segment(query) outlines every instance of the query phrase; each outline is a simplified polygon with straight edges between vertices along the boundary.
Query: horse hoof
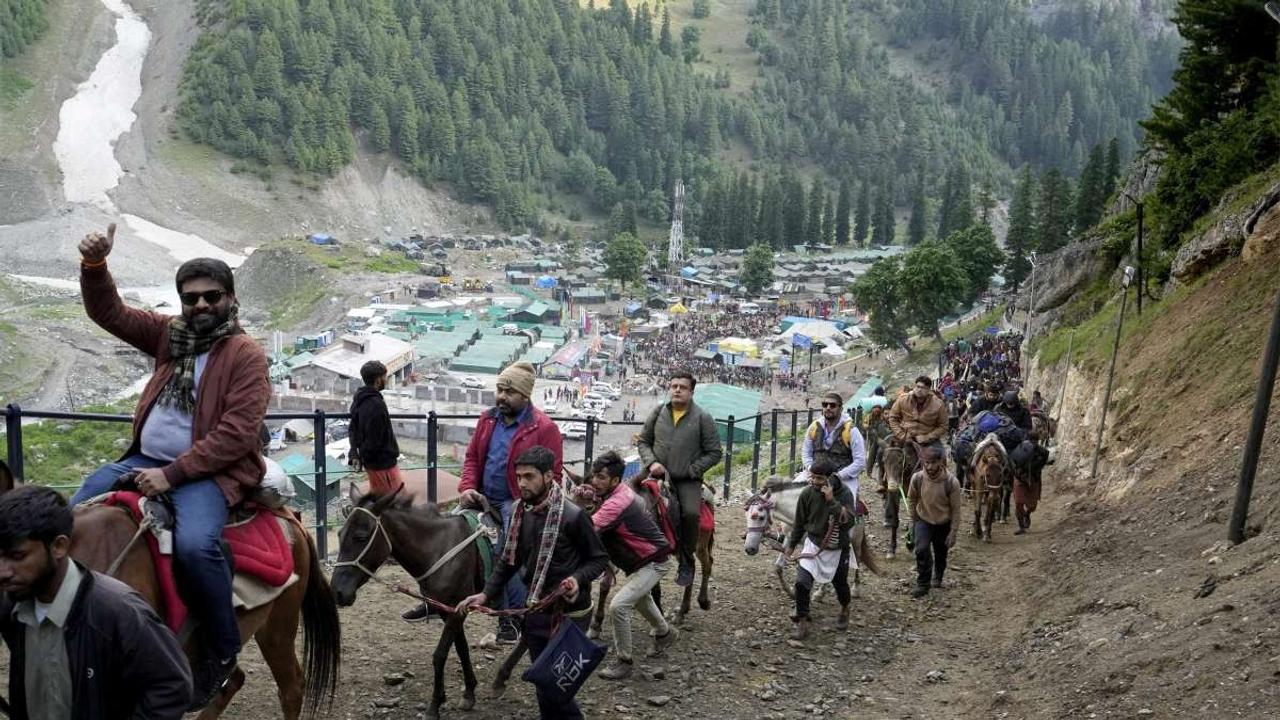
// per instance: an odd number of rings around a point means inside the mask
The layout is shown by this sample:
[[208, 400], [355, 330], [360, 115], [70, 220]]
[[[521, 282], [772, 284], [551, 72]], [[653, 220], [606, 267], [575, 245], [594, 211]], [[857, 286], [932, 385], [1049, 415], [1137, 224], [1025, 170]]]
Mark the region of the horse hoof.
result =
[[587, 633], [588, 638], [595, 640], [600, 638], [601, 634], [601, 629], [597, 627], [591, 627]]
[[440, 714], [439, 707], [433, 704], [426, 710], [425, 717], [429, 720], [439, 720]]
[[465, 711], [470, 711], [474, 709], [476, 702], [474, 694], [469, 695], [465, 695], [462, 703], [461, 704], [461, 709]]
[[709, 610], [712, 604], [709, 598], [699, 598], [698, 603], [700, 609], [704, 610]]

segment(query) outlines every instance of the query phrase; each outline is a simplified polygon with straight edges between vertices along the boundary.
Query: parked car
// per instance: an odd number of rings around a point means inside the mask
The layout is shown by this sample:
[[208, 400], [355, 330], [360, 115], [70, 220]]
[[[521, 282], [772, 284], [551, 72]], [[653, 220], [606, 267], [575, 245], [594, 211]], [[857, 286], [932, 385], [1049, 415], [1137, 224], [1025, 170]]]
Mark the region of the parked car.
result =
[[599, 393], [609, 399], [614, 400], [620, 399], [622, 394], [620, 390], [605, 382], [595, 382], [591, 387], [591, 392]]
[[466, 376], [462, 379], [461, 383], [464, 388], [473, 388], [480, 389], [484, 388], [484, 384], [481, 380], [474, 376]]
[[593, 389], [593, 390], [587, 393], [583, 397], [584, 404], [591, 403], [602, 405], [607, 408], [612, 404], [611, 400], [601, 393]]
[[560, 421], [558, 425], [564, 438], [571, 440], [581, 440], [585, 439], [587, 430], [586, 429], [586, 422]]

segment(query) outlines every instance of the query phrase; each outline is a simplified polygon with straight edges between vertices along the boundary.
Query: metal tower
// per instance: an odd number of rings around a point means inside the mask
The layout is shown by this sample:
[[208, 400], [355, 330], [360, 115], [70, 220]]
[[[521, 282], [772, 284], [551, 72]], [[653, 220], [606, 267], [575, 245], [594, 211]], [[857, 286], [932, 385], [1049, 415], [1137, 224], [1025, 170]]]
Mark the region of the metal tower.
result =
[[683, 182], [678, 180], [675, 186], [671, 228], [669, 241], [668, 258], [668, 268], [671, 273], [678, 274], [684, 262], [683, 243], [683, 221], [684, 189]]

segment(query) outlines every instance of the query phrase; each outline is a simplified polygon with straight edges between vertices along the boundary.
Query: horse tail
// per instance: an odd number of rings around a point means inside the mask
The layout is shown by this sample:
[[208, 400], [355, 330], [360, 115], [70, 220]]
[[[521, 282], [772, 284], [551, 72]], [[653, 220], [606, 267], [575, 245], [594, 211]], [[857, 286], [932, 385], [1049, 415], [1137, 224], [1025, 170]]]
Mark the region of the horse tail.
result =
[[327, 713], [336, 694], [336, 687], [341, 660], [340, 621], [335, 597], [320, 565], [317, 549], [310, 534], [302, 531], [308, 545], [309, 569], [307, 582], [301, 608], [304, 636], [305, 695], [306, 713], [308, 717], [315, 717], [323, 701]]
[[877, 576], [883, 576], [882, 570], [871, 549], [865, 530], [857, 534], [855, 553], [860, 566], [865, 567]]

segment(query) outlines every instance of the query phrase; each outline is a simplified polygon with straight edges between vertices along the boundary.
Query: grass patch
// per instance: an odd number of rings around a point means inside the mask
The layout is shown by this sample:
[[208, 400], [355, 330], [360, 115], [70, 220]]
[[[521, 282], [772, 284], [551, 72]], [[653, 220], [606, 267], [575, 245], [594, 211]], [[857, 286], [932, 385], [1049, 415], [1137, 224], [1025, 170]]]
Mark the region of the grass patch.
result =
[[418, 263], [398, 253], [384, 251], [381, 255], [365, 260], [364, 269], [374, 272], [393, 274], [413, 273], [419, 271]]
[[1280, 181], [1280, 162], [1247, 178], [1224, 193], [1222, 200], [1218, 206], [1198, 219], [1190, 230], [1183, 234], [1180, 245], [1203, 234], [1224, 217], [1239, 213], [1257, 201], [1268, 188]]
[[[121, 422], [66, 421], [48, 421], [23, 426], [22, 433], [26, 482], [57, 486], [78, 487], [86, 476], [101, 465], [114, 461], [123, 453], [122, 441], [127, 442], [131, 437], [131, 424]], [[81, 408], [83, 412], [115, 414], [132, 414], [133, 406], [121, 404], [92, 405]]]
[[0, 109], [11, 110], [17, 107], [23, 98], [33, 86], [32, 82], [13, 68], [0, 65]]
[[326, 297], [326, 290], [320, 283], [299, 288], [285, 296], [281, 301], [274, 304], [270, 314], [268, 327], [274, 329], [288, 329], [301, 324]]

